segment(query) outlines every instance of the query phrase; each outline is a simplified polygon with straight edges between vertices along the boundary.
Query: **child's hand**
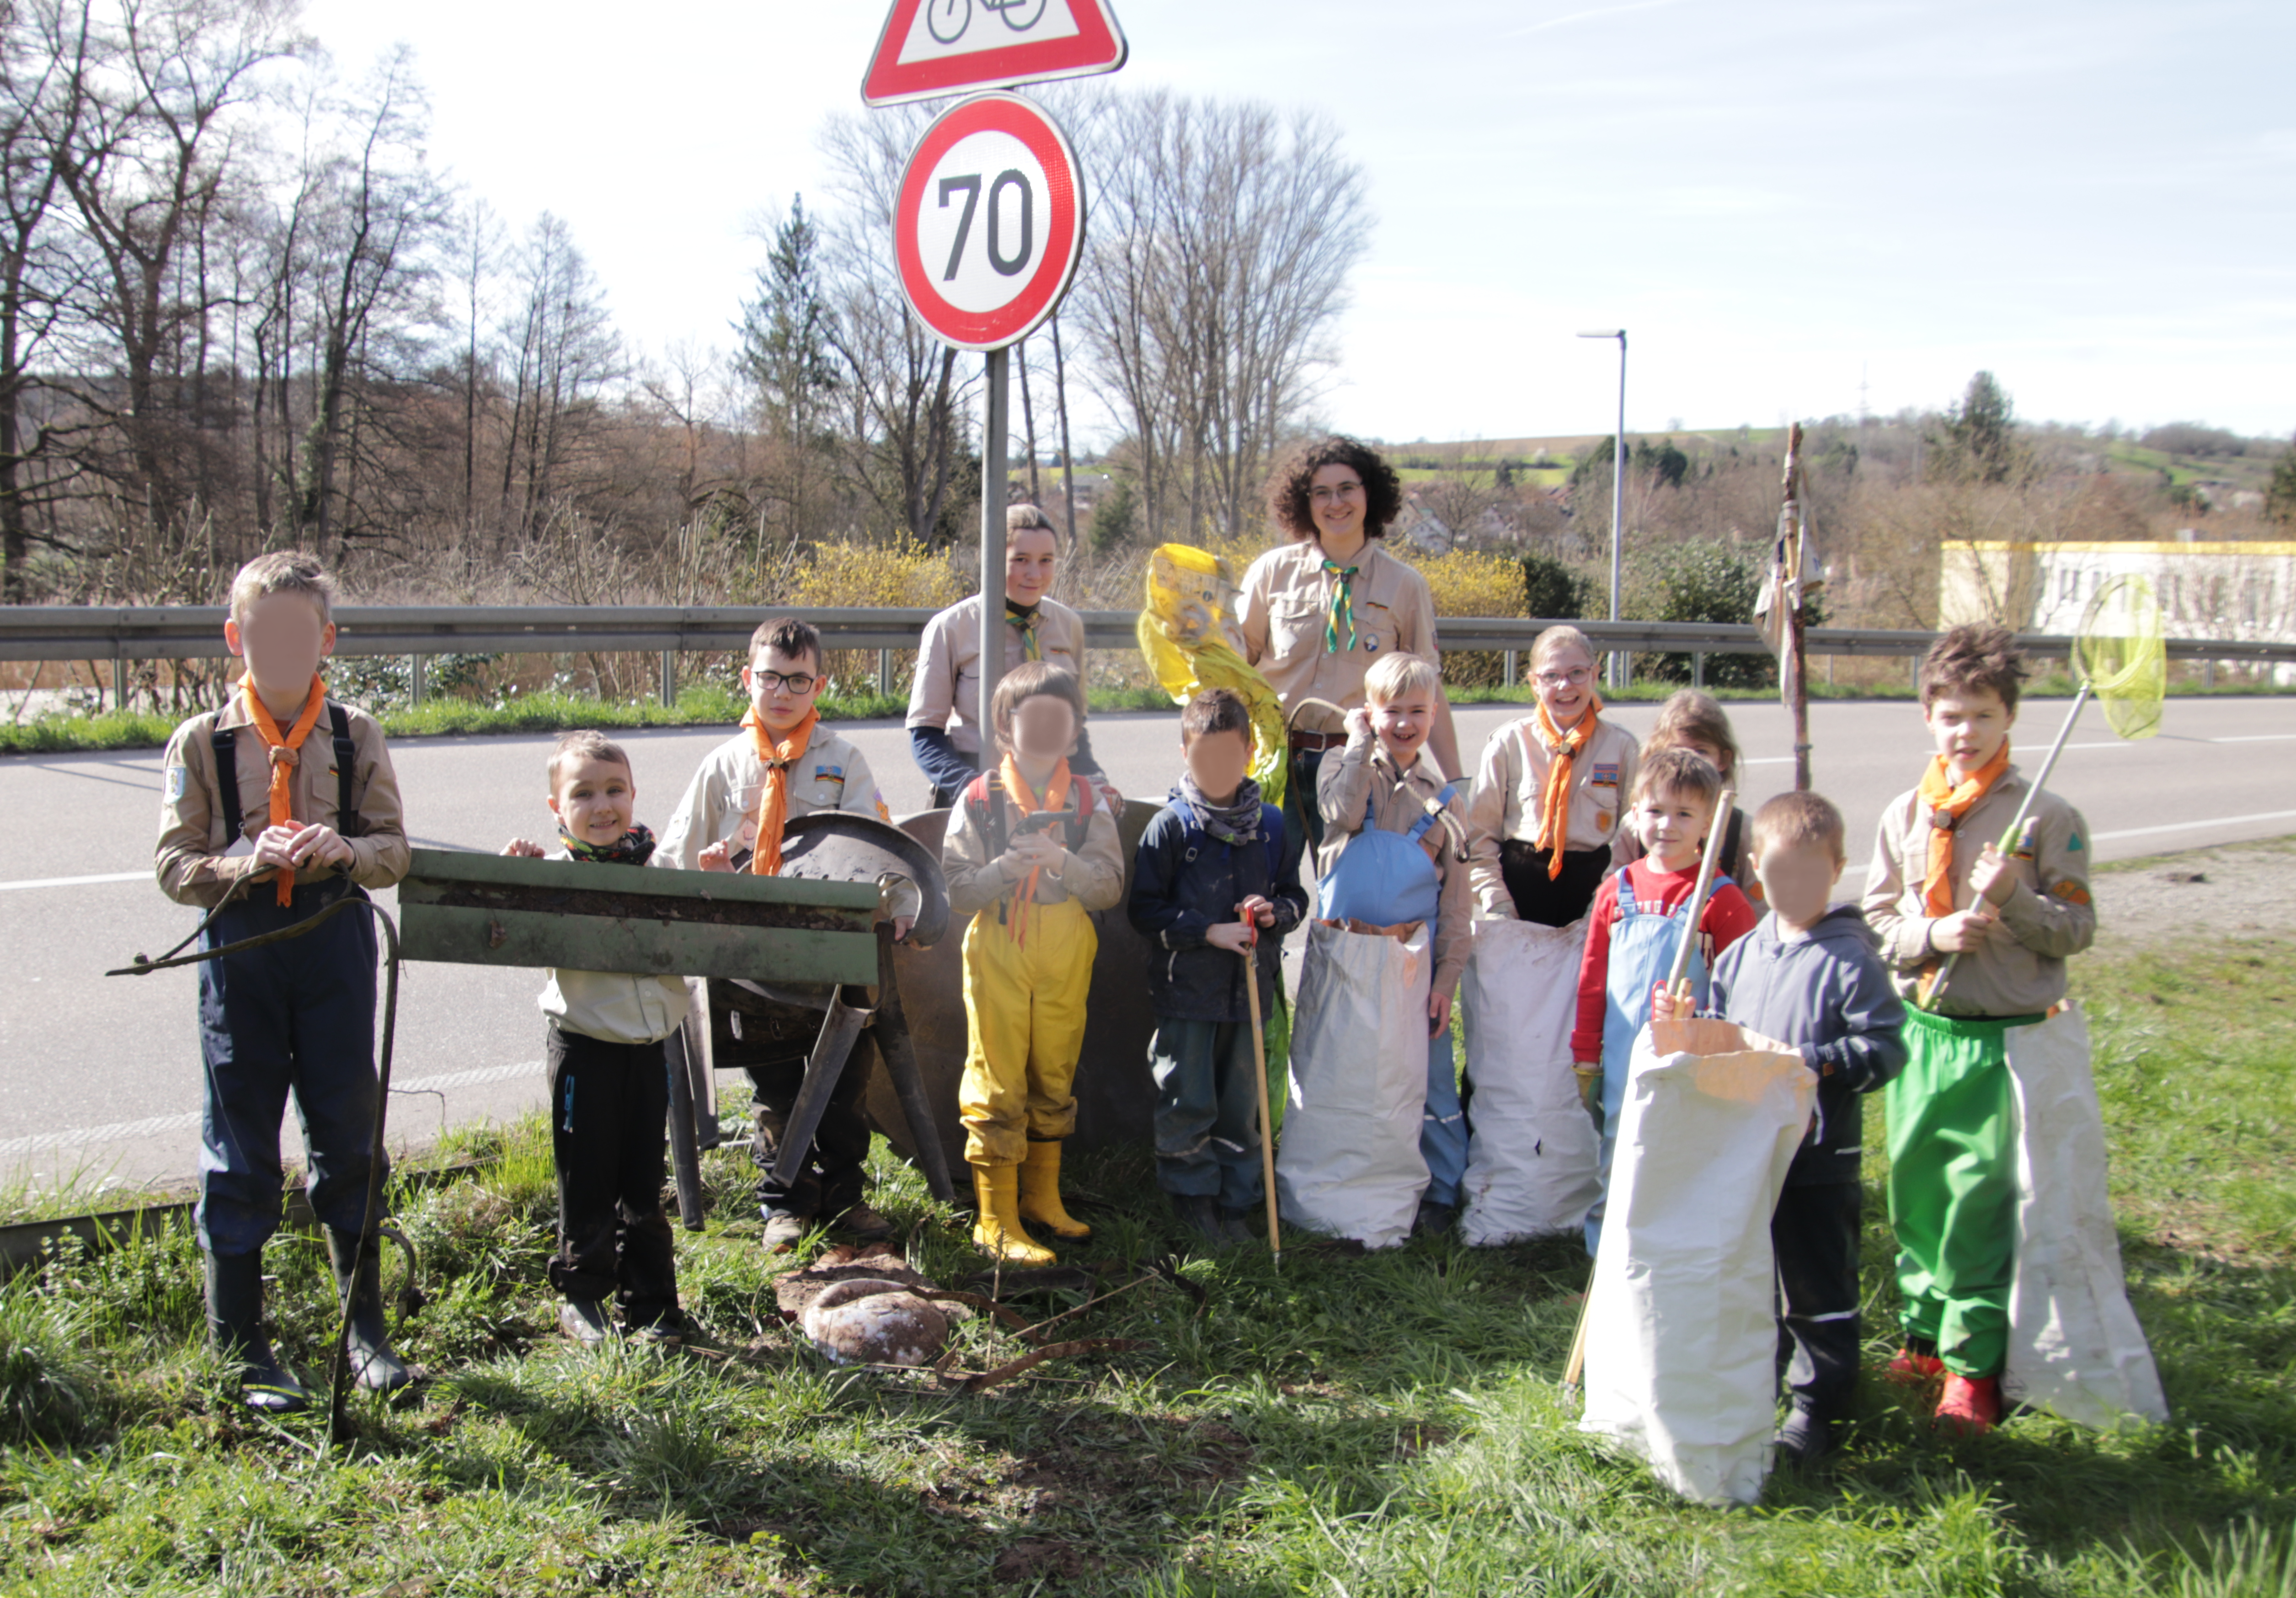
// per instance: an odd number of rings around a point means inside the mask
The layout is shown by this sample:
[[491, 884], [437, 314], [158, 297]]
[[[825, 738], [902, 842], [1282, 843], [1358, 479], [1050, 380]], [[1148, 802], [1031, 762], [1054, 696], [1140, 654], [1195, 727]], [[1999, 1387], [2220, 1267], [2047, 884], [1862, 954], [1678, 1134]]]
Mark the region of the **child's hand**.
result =
[[1452, 999], [1450, 994], [1431, 993], [1428, 1007], [1429, 1025], [1428, 1036], [1431, 1038], [1438, 1037], [1448, 1028]]
[[701, 851], [697, 857], [697, 866], [701, 871], [727, 873], [732, 872], [731, 857], [733, 848], [731, 840], [723, 840], [710, 845]]
[[912, 915], [898, 915], [893, 918], [894, 939], [896, 943], [905, 942], [914, 925], [916, 918]]
[[2015, 889], [2016, 879], [2011, 863], [1994, 842], [1987, 842], [1969, 878], [1972, 893], [1980, 900], [1997, 906], [2005, 904]]
[[1229, 953], [1242, 954], [1251, 946], [1251, 930], [1240, 922], [1221, 922], [1210, 926], [1206, 934], [1207, 944]]
[[1942, 917], [1931, 924], [1930, 939], [1934, 949], [1948, 953], [1967, 953], [1982, 947], [1998, 919], [1992, 912], [1981, 907]]
[[1374, 729], [1370, 712], [1367, 706], [1360, 706], [1348, 712], [1346, 718], [1346, 726], [1349, 741], [1355, 742], [1368, 742], [1374, 736]]
[[347, 864], [355, 857], [349, 845], [332, 828], [318, 823], [299, 829], [285, 824], [267, 827], [258, 840], [255, 856], [258, 865], [295, 870], [309, 859], [328, 866]]
[[1257, 926], [1272, 927], [1275, 919], [1275, 908], [1272, 902], [1261, 896], [1254, 895], [1249, 897], [1235, 907], [1238, 915], [1249, 914]]
[[1696, 1000], [1692, 996], [1679, 996], [1670, 991], [1663, 981], [1654, 985], [1652, 1004], [1652, 1020], [1658, 1021], [1694, 1019]]
[[545, 856], [545, 851], [541, 845], [522, 838], [512, 840], [501, 851], [504, 856], [524, 858], [540, 858]]
[[1013, 838], [999, 862], [1006, 875], [1016, 881], [1032, 870], [1048, 867], [1057, 868], [1066, 849], [1049, 830], [1020, 833]]

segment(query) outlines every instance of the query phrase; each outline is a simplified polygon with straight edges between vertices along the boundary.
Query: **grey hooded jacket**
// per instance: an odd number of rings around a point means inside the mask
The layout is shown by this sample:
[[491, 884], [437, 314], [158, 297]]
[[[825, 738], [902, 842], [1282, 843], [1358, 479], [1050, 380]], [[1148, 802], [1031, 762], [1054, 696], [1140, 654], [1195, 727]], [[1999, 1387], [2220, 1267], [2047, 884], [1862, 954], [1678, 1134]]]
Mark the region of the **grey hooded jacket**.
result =
[[1820, 1073], [1817, 1108], [1809, 1134], [1789, 1170], [1788, 1184], [1855, 1182], [1860, 1175], [1862, 1116], [1855, 1096], [1879, 1088], [1897, 1074], [1906, 1061], [1904, 1008], [1878, 952], [1878, 941], [1854, 904], [1832, 906], [1801, 939], [1784, 940], [1775, 914], [1768, 915], [1719, 956], [1711, 984], [1710, 1012], [1775, 1040], [1798, 1045], [1805, 1062]]

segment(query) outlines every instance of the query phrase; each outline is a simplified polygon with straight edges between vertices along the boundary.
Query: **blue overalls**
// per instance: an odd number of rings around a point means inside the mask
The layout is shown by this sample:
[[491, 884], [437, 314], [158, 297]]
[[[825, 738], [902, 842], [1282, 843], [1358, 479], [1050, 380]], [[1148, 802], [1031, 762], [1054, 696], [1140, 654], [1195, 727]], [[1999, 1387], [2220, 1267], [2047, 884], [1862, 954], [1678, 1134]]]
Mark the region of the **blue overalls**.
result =
[[[1388, 832], [1375, 825], [1376, 800], [1367, 798], [1365, 824], [1318, 884], [1318, 917], [1326, 920], [1356, 920], [1376, 925], [1426, 922], [1431, 939], [1437, 929], [1440, 887], [1439, 874], [1421, 841], [1437, 820], [1433, 811], [1423, 815], [1405, 832]], [[1431, 1178], [1423, 1199], [1447, 1207], [1459, 1202], [1469, 1144], [1468, 1128], [1460, 1099], [1451, 1031], [1447, 1026], [1429, 1041], [1425, 1097], [1419, 1148]], [[1448, 805], [1456, 789], [1448, 783], [1437, 797], [1438, 805]]]
[[[1590, 1209], [1585, 1226], [1586, 1249], [1593, 1257], [1599, 1242], [1634, 1045], [1650, 1017], [1653, 989], [1670, 975], [1682, 935], [1688, 897], [1669, 914], [1641, 909], [1634, 897], [1630, 866], [1617, 873], [1619, 919], [1610, 931], [1606, 979], [1606, 1003], [1598, 1103], [1595, 1118], [1600, 1139], [1598, 1170], [1602, 1191]], [[1709, 979], [1703, 953], [1694, 938], [1685, 971], [1702, 1010], [1709, 1001]], [[1715, 892], [1732, 881], [1727, 874], [1718, 873], [1711, 885]]]

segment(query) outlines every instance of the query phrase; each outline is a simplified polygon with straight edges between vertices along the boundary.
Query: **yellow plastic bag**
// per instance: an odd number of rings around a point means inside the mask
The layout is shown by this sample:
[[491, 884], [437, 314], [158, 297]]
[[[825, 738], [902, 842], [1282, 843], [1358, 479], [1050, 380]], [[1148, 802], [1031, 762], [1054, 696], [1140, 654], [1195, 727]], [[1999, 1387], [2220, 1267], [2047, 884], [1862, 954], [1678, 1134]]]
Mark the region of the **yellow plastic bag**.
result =
[[1224, 561], [1206, 551], [1185, 544], [1165, 544], [1153, 550], [1146, 571], [1146, 602], [1137, 621], [1137, 637], [1145, 660], [1163, 688], [1182, 706], [1203, 689], [1217, 687], [1237, 692], [1250, 711], [1255, 746], [1250, 772], [1265, 802], [1282, 805], [1287, 768], [1288, 741], [1281, 703], [1265, 678], [1227, 643], [1226, 629], [1235, 586]]

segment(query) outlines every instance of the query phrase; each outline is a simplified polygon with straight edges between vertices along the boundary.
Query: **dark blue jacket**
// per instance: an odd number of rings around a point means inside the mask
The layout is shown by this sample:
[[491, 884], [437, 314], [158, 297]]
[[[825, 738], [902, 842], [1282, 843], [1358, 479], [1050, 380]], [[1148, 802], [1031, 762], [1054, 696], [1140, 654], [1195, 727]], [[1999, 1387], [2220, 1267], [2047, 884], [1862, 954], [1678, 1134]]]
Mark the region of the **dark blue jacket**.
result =
[[1907, 1059], [1902, 1034], [1906, 1013], [1878, 952], [1878, 941], [1854, 904], [1829, 908], [1802, 939], [1784, 940], [1774, 913], [1721, 954], [1711, 979], [1710, 1012], [1770, 1038], [1799, 1046], [1805, 1062], [1821, 1072], [1815, 1123], [1787, 1174], [1788, 1184], [1850, 1182], [1859, 1179], [1863, 1119], [1857, 1095], [1875, 1090], [1895, 1077]]
[[[1241, 957], [1207, 944], [1206, 934], [1216, 922], [1236, 921], [1234, 906], [1256, 893], [1275, 906], [1275, 922], [1261, 930], [1258, 947], [1262, 1020], [1273, 1014], [1283, 938], [1303, 921], [1308, 902], [1299, 875], [1302, 840], [1285, 836], [1282, 811], [1275, 805], [1262, 805], [1261, 840], [1249, 845], [1229, 846], [1193, 827], [1182, 807], [1168, 804], [1149, 824], [1136, 851], [1128, 909], [1130, 922], [1150, 941], [1149, 987], [1152, 1007], [1159, 1016], [1220, 1022], [1250, 1020]], [[1267, 839], [1275, 838], [1276, 867], [1271, 874]]]

